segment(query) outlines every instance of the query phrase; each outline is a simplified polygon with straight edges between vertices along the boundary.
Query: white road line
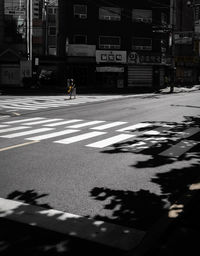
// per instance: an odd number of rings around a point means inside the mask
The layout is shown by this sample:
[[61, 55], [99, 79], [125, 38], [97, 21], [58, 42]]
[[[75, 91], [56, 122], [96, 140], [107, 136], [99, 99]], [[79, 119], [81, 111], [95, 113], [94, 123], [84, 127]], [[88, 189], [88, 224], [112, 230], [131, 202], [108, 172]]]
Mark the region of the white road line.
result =
[[91, 218], [88, 218], [57, 210], [53, 209], [47, 209], [42, 207], [31, 205], [17, 201], [6, 199], [0, 198], [0, 218], [3, 218], [26, 224], [31, 225], [49, 230], [63, 234], [83, 239], [105, 245], [110, 247], [117, 248], [125, 251], [129, 251], [139, 245], [145, 235], [144, 231], [139, 230], [102, 221], [95, 220]]
[[31, 127], [24, 126], [20, 126], [18, 127], [11, 127], [3, 129], [0, 130], [0, 133], [3, 133], [13, 131], [25, 129], [30, 128]]
[[139, 123], [134, 125], [133, 125], [117, 130], [117, 132], [131, 131], [131, 132], [136, 130], [139, 129], [151, 126], [153, 125], [150, 123]]
[[182, 141], [178, 143], [173, 146], [172, 146], [168, 149], [160, 153], [159, 155], [169, 157], [173, 157], [177, 158], [179, 157], [185, 153], [190, 149], [200, 143], [200, 142], [196, 141], [188, 140], [182, 140]]
[[69, 144], [76, 142], [77, 142], [91, 138], [105, 134], [105, 132], [88, 132], [90, 133], [86, 133], [81, 135], [75, 136], [60, 140], [56, 141], [54, 141], [54, 143]]
[[186, 138], [190, 137], [195, 134], [199, 132], [200, 132], [200, 128], [194, 127], [190, 128], [189, 128], [185, 130], [184, 131], [179, 133], [180, 134], [182, 138]]
[[32, 121], [39, 120], [46, 119], [41, 117], [37, 117], [35, 118], [21, 119], [20, 120], [12, 121], [2, 122], [6, 124], [10, 124], [21, 123], [19, 122], [23, 123], [21, 122]]
[[99, 148], [103, 148], [114, 144], [131, 138], [136, 136], [135, 135], [123, 134], [119, 134], [121, 135], [117, 135], [103, 140], [90, 144], [86, 145], [88, 147]]
[[71, 129], [81, 128], [87, 126], [95, 125], [96, 124], [103, 123], [106, 121], [90, 121], [85, 123], [73, 125], [72, 126], [68, 126], [65, 128], [73, 128]]
[[41, 129], [28, 130], [30, 131], [15, 133], [7, 135], [1, 136], [0, 137], [7, 138], [14, 138], [28, 135], [42, 132], [53, 130], [53, 128], [39, 128]]
[[64, 120], [62, 119], [47, 119], [45, 120], [37, 121], [25, 123], [22, 124], [25, 125], [31, 125], [42, 124], [50, 122], [59, 121]]
[[53, 127], [66, 124], [78, 122], [83, 121], [82, 119], [73, 119], [71, 120], [63, 121], [55, 123], [43, 125], [49, 127]]
[[99, 130], [103, 130], [118, 126], [128, 123], [126, 122], [111, 122], [113, 123], [106, 124], [99, 126], [97, 126], [89, 129]]
[[0, 128], [4, 128], [10, 126], [8, 125], [0, 125]]
[[56, 137], [64, 135], [73, 133], [81, 131], [79, 130], [72, 130], [68, 129], [70, 130], [65, 130], [57, 132], [46, 134], [33, 137], [27, 138], [25, 139], [28, 140], [32, 140], [36, 141], [39, 140], [43, 140]]

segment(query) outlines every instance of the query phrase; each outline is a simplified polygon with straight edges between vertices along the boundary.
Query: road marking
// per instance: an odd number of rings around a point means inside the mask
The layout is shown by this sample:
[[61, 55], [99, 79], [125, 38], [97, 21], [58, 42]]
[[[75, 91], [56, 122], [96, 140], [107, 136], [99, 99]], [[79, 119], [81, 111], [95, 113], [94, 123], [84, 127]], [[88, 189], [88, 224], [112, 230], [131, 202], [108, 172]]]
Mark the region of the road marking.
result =
[[99, 130], [103, 130], [107, 129], [121, 125], [128, 123], [126, 122], [114, 122], [112, 123], [106, 124], [99, 126], [91, 128], [89, 129]]
[[125, 251], [129, 251], [139, 245], [139, 244], [145, 236], [145, 232], [137, 229], [127, 227], [101, 221], [96, 220], [65, 212], [53, 209], [48, 209], [33, 205], [12, 200], [0, 198], [0, 218], [4, 218], [33, 226], [42, 228], [63, 234], [68, 235], [72, 237], [76, 237], [93, 242], [105, 245], [111, 247], [120, 249]]
[[10, 126], [8, 125], [0, 125], [0, 128], [4, 128]]
[[0, 129], [0, 133], [3, 133], [13, 131], [25, 129], [29, 128], [31, 127], [24, 126], [20, 126], [18, 127], [11, 127], [3, 129]]
[[14, 138], [22, 136], [24, 136], [37, 133], [48, 131], [53, 130], [53, 128], [39, 128], [41, 129], [36, 129], [23, 132], [15, 133], [7, 135], [1, 136], [0, 137], [7, 138]]
[[33, 121], [45, 119], [46, 118], [39, 117], [34, 118], [22, 119], [14, 121], [7, 121], [2, 123], [9, 124], [14, 124], [22, 122], [31, 121]]
[[31, 141], [33, 142], [29, 142], [21, 144], [13, 145], [8, 147], [2, 148], [0, 148], [0, 152], [12, 149], [25, 146], [35, 143], [38, 143], [40, 141]]
[[65, 130], [61, 131], [48, 134], [46, 134], [38, 136], [27, 138], [25, 139], [28, 140], [43, 140], [51, 138], [60, 136], [73, 133], [80, 131], [81, 130], [72, 130], [68, 129], [70, 130]]
[[117, 130], [117, 132], [131, 131], [130, 132], [137, 130], [138, 129], [139, 129], [147, 127], [152, 126], [152, 123], [140, 123], [130, 126]]
[[114, 144], [131, 138], [136, 136], [135, 135], [123, 134], [119, 134], [121, 135], [117, 135], [103, 140], [90, 144], [86, 145], [88, 147], [99, 148], [103, 148]]
[[64, 120], [62, 119], [47, 119], [45, 120], [37, 121], [25, 123], [22, 125], [31, 125], [42, 124], [50, 122], [59, 121]]
[[199, 132], [200, 132], [200, 128], [194, 127], [190, 128], [189, 128], [185, 130], [184, 131], [179, 133], [180, 134], [182, 138], [186, 138], [190, 137], [195, 134]]
[[81, 128], [87, 126], [95, 125], [96, 124], [103, 123], [106, 121], [88, 121], [90, 122], [86, 122], [81, 124], [71, 125], [73, 126], [68, 126], [65, 128], [73, 128], [71, 129]]
[[57, 141], [54, 141], [54, 143], [69, 144], [80, 141], [84, 140], [98, 136], [99, 136], [107, 133], [105, 132], [88, 132], [90, 133], [86, 133], [81, 135], [75, 136], [68, 138]]
[[193, 147], [200, 143], [200, 142], [196, 141], [188, 140], [182, 140], [182, 141], [173, 146], [172, 146], [168, 149], [159, 154], [159, 155], [169, 157], [173, 157], [177, 158], [184, 154], [185, 153]]
[[49, 127], [53, 127], [65, 124], [73, 123], [83, 121], [82, 119], [71, 119], [73, 120], [69, 120], [55, 123], [43, 125]]

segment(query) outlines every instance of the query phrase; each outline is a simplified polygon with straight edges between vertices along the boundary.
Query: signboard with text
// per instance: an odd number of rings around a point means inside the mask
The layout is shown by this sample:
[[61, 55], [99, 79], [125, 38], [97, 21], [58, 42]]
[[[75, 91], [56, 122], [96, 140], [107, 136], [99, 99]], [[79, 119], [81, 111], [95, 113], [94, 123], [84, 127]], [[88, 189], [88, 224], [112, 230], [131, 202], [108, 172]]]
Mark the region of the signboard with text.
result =
[[96, 53], [96, 62], [99, 63], [126, 63], [127, 59], [127, 56], [126, 51], [118, 51], [102, 50], [97, 50]]

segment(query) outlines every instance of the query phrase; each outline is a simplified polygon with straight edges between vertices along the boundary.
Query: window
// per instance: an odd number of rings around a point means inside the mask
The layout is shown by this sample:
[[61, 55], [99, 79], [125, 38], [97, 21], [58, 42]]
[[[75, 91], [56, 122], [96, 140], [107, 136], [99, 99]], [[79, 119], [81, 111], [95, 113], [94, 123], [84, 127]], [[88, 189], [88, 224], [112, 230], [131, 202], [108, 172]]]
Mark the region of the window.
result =
[[120, 8], [110, 7], [103, 7], [99, 8], [99, 19], [102, 20], [108, 20], [117, 21], [121, 20], [121, 10]]
[[74, 35], [73, 40], [74, 44], [87, 44], [87, 36], [85, 35]]
[[150, 50], [148, 51], [152, 50], [152, 39], [150, 38], [142, 38], [136, 37], [138, 38], [133, 38], [132, 41], [132, 50]]
[[99, 36], [99, 48], [102, 49], [120, 49], [121, 44], [120, 40], [121, 41], [119, 36]]
[[48, 31], [48, 35], [51, 36], [55, 36], [56, 34], [56, 27], [54, 26], [49, 26]]
[[81, 19], [86, 19], [87, 17], [87, 5], [74, 5], [74, 17]]
[[137, 9], [133, 9], [132, 12], [132, 20], [135, 22], [148, 23], [152, 23], [152, 10]]

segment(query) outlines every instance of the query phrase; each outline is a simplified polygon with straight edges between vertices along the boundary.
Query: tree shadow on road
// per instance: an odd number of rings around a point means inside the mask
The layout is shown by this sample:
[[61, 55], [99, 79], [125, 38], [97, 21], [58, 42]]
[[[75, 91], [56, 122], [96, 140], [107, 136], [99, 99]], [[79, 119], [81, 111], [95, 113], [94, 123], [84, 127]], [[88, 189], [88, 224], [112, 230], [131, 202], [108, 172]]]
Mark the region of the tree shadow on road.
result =
[[[184, 193], [187, 193], [191, 184], [196, 183], [200, 181], [200, 143], [199, 145], [200, 139], [199, 133], [196, 133], [187, 139], [197, 142], [195, 146], [191, 148], [184, 154], [177, 158], [158, 155], [162, 152], [180, 141], [180, 135], [184, 135], [187, 129], [200, 127], [200, 117], [185, 117], [184, 121], [180, 123], [164, 122], [160, 123], [161, 126], [165, 126], [167, 129], [158, 134], [154, 133], [140, 134], [139, 140], [145, 140], [147, 138], [151, 143], [146, 146], [146, 145], [139, 144], [138, 140], [126, 141], [127, 142], [115, 144], [112, 148], [102, 151], [105, 154], [124, 154], [128, 153], [139, 154], [147, 157], [142, 158], [141, 156], [139, 161], [133, 163], [131, 166], [134, 172], [143, 169], [147, 172], [151, 170], [155, 170], [150, 182], [154, 187], [155, 183], [160, 189], [160, 193], [154, 193], [148, 190], [130, 191], [116, 190], [105, 187], [96, 187], [90, 191], [91, 196], [93, 199], [101, 202], [105, 211], [110, 211], [110, 215], [102, 214], [95, 215], [95, 218], [100, 220], [109, 221], [123, 225], [131, 226], [143, 230], [149, 230], [164, 213], [168, 214], [170, 206], [176, 203], [181, 198]], [[134, 149], [129, 147], [137, 142], [138, 144]], [[142, 130], [144, 132], [149, 129], [146, 128]], [[157, 122], [151, 124], [156, 126]]]

